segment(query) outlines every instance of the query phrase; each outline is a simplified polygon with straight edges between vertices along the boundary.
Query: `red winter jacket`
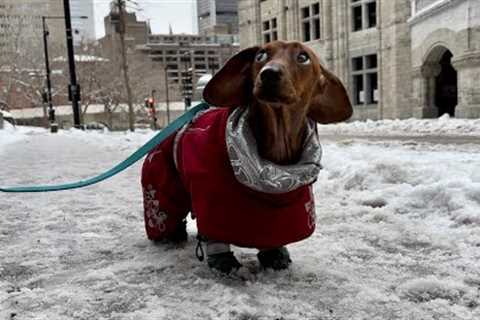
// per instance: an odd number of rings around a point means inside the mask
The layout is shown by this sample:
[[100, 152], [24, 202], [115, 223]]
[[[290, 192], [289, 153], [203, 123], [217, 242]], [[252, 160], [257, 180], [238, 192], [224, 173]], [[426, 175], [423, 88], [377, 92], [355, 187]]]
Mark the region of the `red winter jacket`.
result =
[[[306, 238], [313, 233], [315, 226], [315, 208], [311, 185], [304, 186], [287, 193], [271, 194], [253, 190], [237, 181], [233, 172], [226, 149], [225, 132], [229, 109], [221, 108], [210, 110], [200, 116], [181, 134], [171, 137], [161, 144], [148, 155], [143, 166], [142, 179], [144, 194], [145, 218], [147, 233], [150, 239], [159, 239], [166, 236], [175, 229], [176, 225], [191, 211], [196, 220], [199, 234], [210, 240], [246, 247], [261, 248], [273, 248], [283, 246]], [[177, 153], [175, 166], [173, 153]]]

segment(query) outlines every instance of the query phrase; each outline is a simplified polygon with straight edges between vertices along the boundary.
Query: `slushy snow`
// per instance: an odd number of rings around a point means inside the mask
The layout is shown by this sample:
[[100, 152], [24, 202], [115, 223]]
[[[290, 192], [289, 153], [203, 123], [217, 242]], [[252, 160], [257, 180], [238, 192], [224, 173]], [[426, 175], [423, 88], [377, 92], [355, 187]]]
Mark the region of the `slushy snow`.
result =
[[[206, 265], [195, 258], [195, 221], [189, 221], [189, 242], [181, 246], [154, 244], [146, 239], [143, 227], [140, 163], [108, 181], [81, 190], [42, 194], [0, 194], [0, 319], [203, 319], [266, 320], [429, 319], [480, 319], [480, 144], [443, 144], [409, 141], [370, 141], [338, 138], [323, 141], [324, 167], [315, 186], [317, 229], [310, 239], [288, 246], [294, 263], [289, 270], [278, 272], [260, 270], [254, 250], [234, 248], [248, 280], [220, 276], [211, 272]], [[97, 174], [121, 161], [154, 134], [150, 131], [123, 133], [66, 131], [54, 136], [46, 131], [21, 128], [0, 131], [0, 185], [7, 185], [69, 182]], [[464, 128], [471, 125], [470, 121], [460, 120]], [[373, 127], [368, 134], [377, 134]], [[349, 134], [357, 132], [350, 127]]]

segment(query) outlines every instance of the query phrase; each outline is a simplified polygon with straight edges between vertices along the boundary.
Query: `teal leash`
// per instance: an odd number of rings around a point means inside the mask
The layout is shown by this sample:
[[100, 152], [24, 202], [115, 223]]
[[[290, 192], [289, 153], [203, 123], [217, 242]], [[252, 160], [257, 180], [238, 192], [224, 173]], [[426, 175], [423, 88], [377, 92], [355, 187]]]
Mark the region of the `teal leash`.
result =
[[198, 112], [205, 110], [209, 107], [207, 103], [200, 103], [189, 110], [166, 127], [125, 160], [109, 170], [97, 176], [88, 179], [75, 182], [57, 185], [53, 185], [17, 187], [0, 187], [0, 192], [15, 193], [49, 192], [76, 189], [95, 184], [111, 177], [119, 173], [129, 167], [142, 158], [159, 144], [184, 125], [193, 119]]

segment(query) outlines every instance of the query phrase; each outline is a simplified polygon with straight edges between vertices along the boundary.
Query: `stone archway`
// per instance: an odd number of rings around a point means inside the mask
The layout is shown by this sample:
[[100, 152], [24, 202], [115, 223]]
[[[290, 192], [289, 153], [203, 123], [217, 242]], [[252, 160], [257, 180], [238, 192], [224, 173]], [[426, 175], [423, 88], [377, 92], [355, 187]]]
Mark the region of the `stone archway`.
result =
[[452, 65], [452, 59], [453, 55], [449, 49], [441, 45], [437, 45], [430, 51], [425, 60], [422, 67], [422, 74], [424, 81], [425, 105], [423, 109], [423, 118], [435, 118], [447, 113], [451, 116], [455, 116], [455, 109], [458, 103], [457, 76], [457, 72]]

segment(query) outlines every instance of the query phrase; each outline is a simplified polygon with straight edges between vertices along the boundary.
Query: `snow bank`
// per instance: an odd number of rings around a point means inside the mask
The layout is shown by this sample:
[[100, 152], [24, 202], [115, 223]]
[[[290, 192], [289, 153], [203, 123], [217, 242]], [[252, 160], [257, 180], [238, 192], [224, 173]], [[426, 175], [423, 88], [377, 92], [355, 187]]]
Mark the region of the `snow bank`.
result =
[[126, 148], [131, 149], [141, 146], [159, 132], [148, 129], [136, 129], [135, 132], [128, 131], [88, 130], [81, 130], [72, 128], [67, 130], [60, 130], [58, 135], [61, 135], [88, 143], [92, 143], [105, 148], [118, 148], [120, 145], [122, 149]]
[[0, 152], [2, 148], [9, 144], [15, 143], [25, 139], [27, 135], [42, 134], [47, 131], [44, 129], [31, 127], [17, 126], [15, 127], [8, 122], [4, 122], [4, 129], [0, 131]]
[[324, 134], [341, 134], [364, 135], [414, 136], [415, 135], [440, 135], [463, 136], [480, 136], [480, 119], [466, 119], [450, 118], [447, 114], [437, 119], [423, 119], [387, 120], [371, 121], [373, 120], [359, 121], [329, 125], [323, 125], [319, 126], [319, 131]]

